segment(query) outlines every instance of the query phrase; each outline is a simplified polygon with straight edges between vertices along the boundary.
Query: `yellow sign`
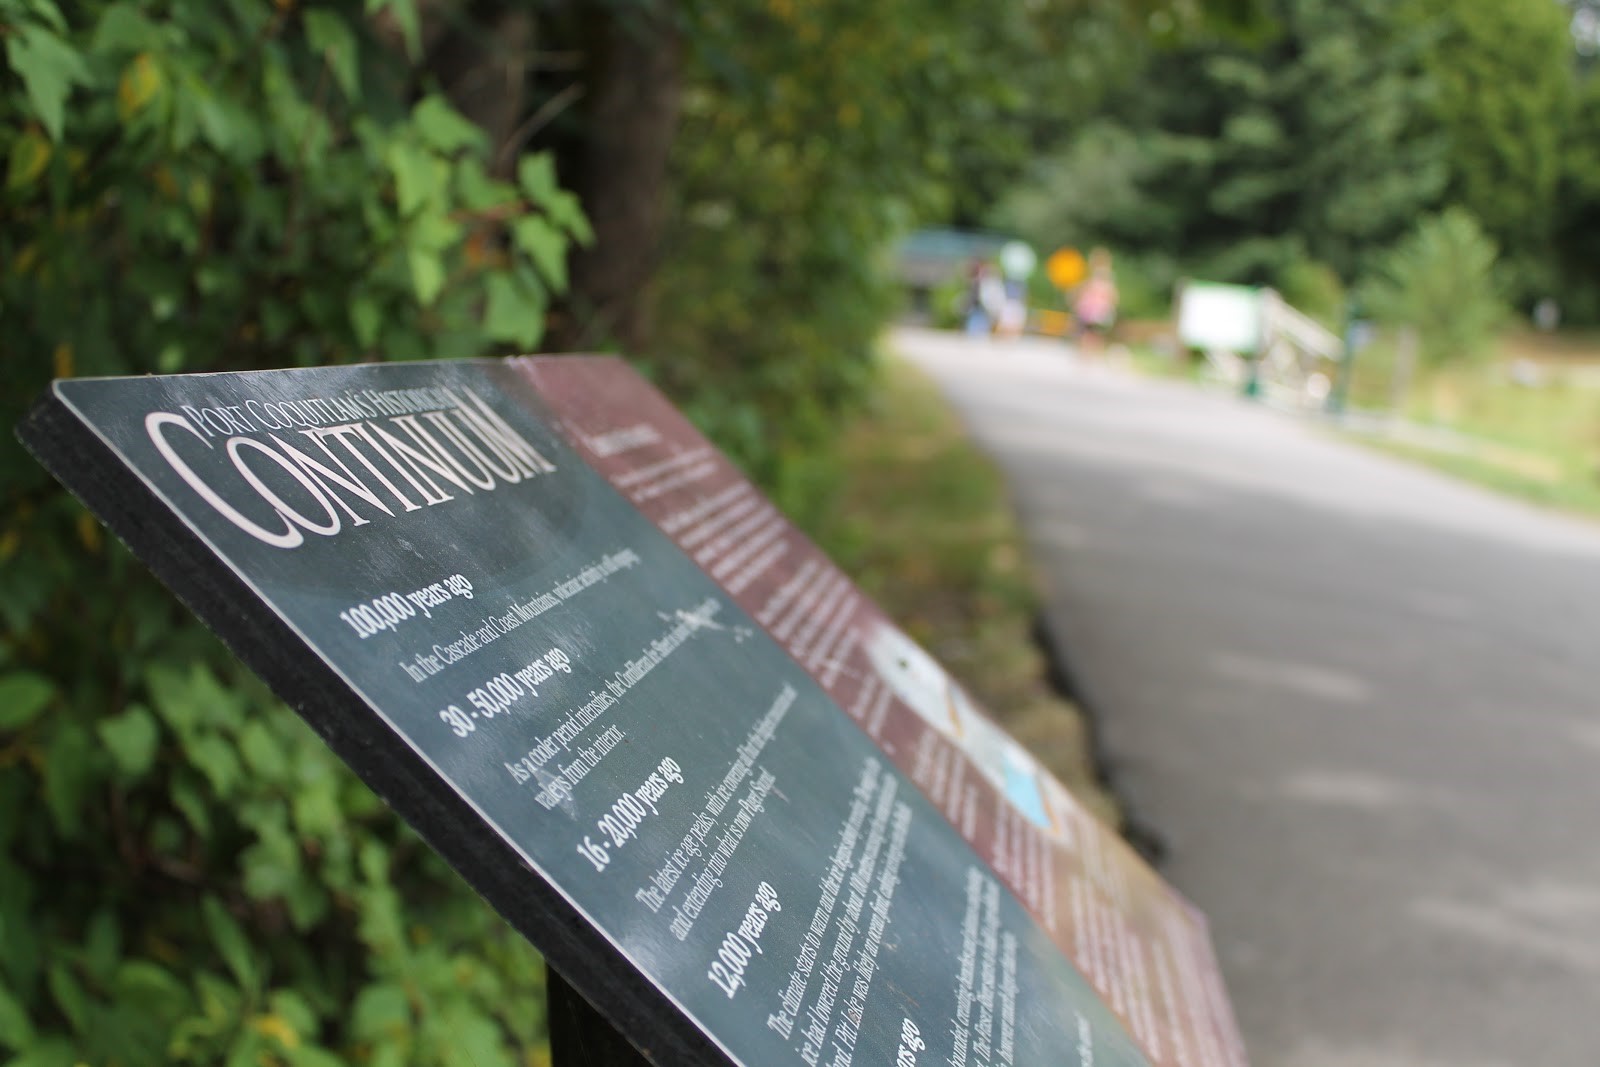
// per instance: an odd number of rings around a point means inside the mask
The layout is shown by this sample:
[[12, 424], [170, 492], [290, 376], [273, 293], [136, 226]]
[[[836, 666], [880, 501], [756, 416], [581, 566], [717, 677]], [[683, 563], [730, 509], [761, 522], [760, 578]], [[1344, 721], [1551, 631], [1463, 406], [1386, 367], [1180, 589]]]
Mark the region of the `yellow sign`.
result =
[[1059, 289], [1066, 290], [1074, 288], [1087, 277], [1087, 263], [1083, 255], [1074, 248], [1062, 248], [1053, 253], [1048, 259], [1046, 265], [1047, 276], [1052, 284]]

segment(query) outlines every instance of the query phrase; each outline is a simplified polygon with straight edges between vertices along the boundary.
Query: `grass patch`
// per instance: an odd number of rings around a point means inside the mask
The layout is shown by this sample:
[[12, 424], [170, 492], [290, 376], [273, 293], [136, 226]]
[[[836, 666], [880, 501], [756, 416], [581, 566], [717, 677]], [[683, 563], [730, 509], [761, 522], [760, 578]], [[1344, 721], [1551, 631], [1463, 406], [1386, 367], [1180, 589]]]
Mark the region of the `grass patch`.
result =
[[1180, 380], [1198, 383], [1204, 380], [1204, 363], [1191, 358], [1186, 354], [1175, 354], [1158, 345], [1146, 342], [1129, 344], [1129, 364], [1134, 371], [1146, 377]]
[[[1401, 398], [1393, 394], [1393, 350], [1381, 342], [1357, 358], [1350, 397], [1354, 406], [1383, 410], [1398, 406], [1398, 413], [1415, 425], [1452, 431], [1464, 438], [1460, 447], [1430, 448], [1411, 441], [1369, 440], [1384, 451], [1413, 459], [1453, 475], [1538, 504], [1600, 515], [1600, 382], [1593, 362], [1579, 358], [1576, 350], [1562, 360], [1536, 362], [1522, 354], [1516, 364], [1506, 360], [1418, 369], [1414, 382]], [[1525, 350], [1515, 337], [1508, 339], [1507, 353]]]
[[969, 441], [964, 428], [931, 381], [903, 361], [887, 360], [869, 405], [841, 429], [833, 506], [810, 522], [812, 536], [908, 633], [937, 657], [1012, 735], [1025, 745], [1089, 808], [1113, 826], [1120, 821], [1114, 804], [1095, 781], [1082, 717], [1074, 706], [1062, 700], [1046, 681], [1046, 662], [1031, 637], [1039, 599], [1000, 473]]
[[1519, 462], [1484, 458], [1478, 455], [1447, 452], [1397, 441], [1362, 435], [1349, 438], [1364, 445], [1394, 456], [1421, 464], [1444, 473], [1537, 505], [1600, 517], [1600, 487], [1593, 480], [1573, 477], [1550, 478], [1537, 470], [1523, 470]]
[[[1410, 425], [1449, 432], [1430, 444], [1426, 434], [1407, 434], [1396, 428], [1383, 433], [1350, 433], [1351, 440], [1535, 504], [1600, 516], [1600, 335], [1589, 333], [1536, 334], [1514, 330], [1503, 337], [1497, 360], [1415, 369], [1410, 386], [1397, 396], [1394, 337], [1383, 334], [1356, 358], [1347, 398], [1352, 411], [1395, 411]], [[1201, 367], [1189, 359], [1176, 359], [1152, 344], [1131, 345], [1131, 367], [1142, 376], [1205, 382]]]

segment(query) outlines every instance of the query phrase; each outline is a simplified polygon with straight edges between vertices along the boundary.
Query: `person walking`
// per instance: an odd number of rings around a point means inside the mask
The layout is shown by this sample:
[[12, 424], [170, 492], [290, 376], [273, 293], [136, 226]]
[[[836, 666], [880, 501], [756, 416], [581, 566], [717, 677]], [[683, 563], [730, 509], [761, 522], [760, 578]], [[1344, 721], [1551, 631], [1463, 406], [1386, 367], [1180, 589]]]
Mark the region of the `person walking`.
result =
[[970, 337], [984, 337], [990, 334], [994, 321], [990, 304], [992, 300], [991, 289], [992, 268], [982, 260], [974, 258], [970, 263], [967, 272], [967, 285], [963, 307], [963, 320], [964, 332]]
[[1111, 253], [1104, 248], [1097, 248], [1091, 253], [1089, 276], [1077, 290], [1074, 307], [1080, 351], [1087, 355], [1097, 356], [1104, 351], [1108, 335], [1115, 323], [1118, 305], [1118, 293], [1114, 279]]

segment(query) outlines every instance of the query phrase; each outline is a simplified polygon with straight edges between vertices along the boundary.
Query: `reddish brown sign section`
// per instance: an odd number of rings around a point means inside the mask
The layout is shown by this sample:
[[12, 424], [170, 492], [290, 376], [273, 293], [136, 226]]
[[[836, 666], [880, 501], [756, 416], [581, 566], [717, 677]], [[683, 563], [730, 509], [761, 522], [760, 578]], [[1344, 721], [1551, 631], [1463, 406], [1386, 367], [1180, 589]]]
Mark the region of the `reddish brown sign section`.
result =
[[589, 462], [754, 617], [922, 790], [1010, 888], [1118, 1015], [1154, 1063], [1166, 1067], [1245, 1067], [1245, 1056], [1202, 916], [997, 725], [928, 654], [915, 644], [659, 392], [620, 359], [605, 357], [534, 357], [516, 361], [572, 443]]

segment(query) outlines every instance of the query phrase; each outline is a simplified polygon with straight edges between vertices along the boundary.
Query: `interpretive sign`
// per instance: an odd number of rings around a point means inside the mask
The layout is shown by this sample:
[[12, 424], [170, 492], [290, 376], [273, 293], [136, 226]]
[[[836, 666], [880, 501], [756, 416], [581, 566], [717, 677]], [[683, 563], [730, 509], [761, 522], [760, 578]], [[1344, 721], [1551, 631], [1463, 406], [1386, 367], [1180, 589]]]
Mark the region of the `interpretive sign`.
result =
[[[1139, 1065], [1153, 1062], [1059, 947], [1062, 939], [1019, 902], [1002, 876], [836, 700], [727, 592], [568, 445], [526, 372], [498, 362], [467, 362], [57, 382], [22, 427], [23, 441], [327, 740], [328, 744], [508, 918], [634, 1046], [656, 1063]], [[1114, 933], [1101, 950], [1125, 951]]]
[[1262, 344], [1262, 291], [1249, 287], [1187, 281], [1180, 290], [1177, 331], [1180, 342], [1187, 348], [1247, 355], [1255, 354]]
[[1243, 1064], [1243, 1050], [1201, 917], [982, 710], [934, 659], [917, 646], [651, 385], [618, 358], [532, 357], [517, 361], [580, 454], [670, 536], [820, 684], [959, 831], [1110, 1004], [1154, 1064], [1177, 1066]]

